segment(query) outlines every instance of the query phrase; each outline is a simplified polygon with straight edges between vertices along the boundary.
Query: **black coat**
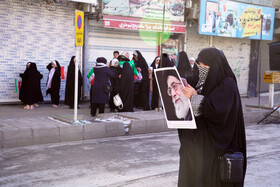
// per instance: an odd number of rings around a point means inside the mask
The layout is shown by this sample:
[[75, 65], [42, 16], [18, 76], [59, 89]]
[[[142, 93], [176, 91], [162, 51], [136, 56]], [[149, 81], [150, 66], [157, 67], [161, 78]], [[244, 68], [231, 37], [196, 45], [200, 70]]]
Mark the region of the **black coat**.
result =
[[[66, 83], [65, 95], [65, 99], [64, 103], [72, 108], [73, 106], [74, 108], [74, 99], [75, 81], [75, 65], [74, 60], [75, 56], [72, 56], [71, 60], [68, 67]], [[80, 70], [78, 70], [78, 104], [79, 104], [81, 96], [82, 78], [82, 76]]]
[[20, 76], [22, 79], [22, 85], [20, 91], [19, 98], [24, 104], [31, 105], [43, 101], [43, 98], [41, 88], [41, 80], [43, 77], [43, 76], [37, 69], [37, 67], [35, 63], [31, 62], [29, 62], [30, 66], [29, 67], [27, 66], [25, 71], [22, 75], [21, 73]]
[[95, 77], [92, 89], [92, 99], [91, 101], [92, 103], [107, 104], [109, 100], [109, 93], [105, 93], [104, 88], [105, 83], [109, 82], [111, 77], [113, 76], [113, 73], [105, 64], [101, 63], [96, 63], [98, 64], [94, 67], [94, 71]]

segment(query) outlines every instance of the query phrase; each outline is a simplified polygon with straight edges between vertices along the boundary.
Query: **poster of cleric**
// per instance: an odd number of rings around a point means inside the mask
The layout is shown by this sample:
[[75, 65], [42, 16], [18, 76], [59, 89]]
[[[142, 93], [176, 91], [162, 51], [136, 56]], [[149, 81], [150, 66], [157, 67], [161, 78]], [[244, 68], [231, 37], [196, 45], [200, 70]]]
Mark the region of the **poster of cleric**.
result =
[[176, 68], [177, 67], [168, 67], [164, 68], [155, 69], [155, 76], [160, 95], [168, 128], [177, 129], [196, 129], [196, 125], [190, 101], [183, 93], [184, 84], [183, 83]]

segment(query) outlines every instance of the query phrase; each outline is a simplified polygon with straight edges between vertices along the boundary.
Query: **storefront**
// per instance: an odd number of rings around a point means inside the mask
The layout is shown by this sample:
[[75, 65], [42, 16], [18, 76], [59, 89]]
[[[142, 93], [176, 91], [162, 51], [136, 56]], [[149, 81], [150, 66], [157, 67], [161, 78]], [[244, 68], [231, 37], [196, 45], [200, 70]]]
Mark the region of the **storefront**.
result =
[[[140, 4], [137, 2], [129, 1], [130, 3], [126, 5], [122, 4], [123, 3], [115, 0], [105, 1], [104, 3], [102, 19], [97, 21], [95, 18], [89, 18], [88, 23], [88, 35], [87, 54], [85, 65], [86, 73], [89, 72], [97, 58], [101, 56], [105, 57], [109, 62], [113, 57], [113, 51], [117, 50], [121, 53], [123, 51], [128, 51], [130, 54], [130, 58], [132, 58], [132, 54], [135, 50], [139, 50], [147, 61], [148, 65], [152, 63], [156, 56], [160, 56], [162, 46], [162, 53], [168, 53], [170, 57], [176, 61], [180, 46], [183, 45], [180, 39], [183, 38], [187, 27], [184, 24], [184, 9], [178, 9], [177, 13], [174, 9], [173, 13], [166, 12], [164, 19], [162, 16], [163, 12], [163, 5], [154, 0], [148, 4], [144, 1]], [[90, 84], [86, 81], [85, 96], [88, 97]], [[166, 1], [167, 10], [171, 10], [173, 5], [172, 1], [168, 2]], [[124, 8], [124, 6], [128, 8], [124, 11], [119, 10]], [[179, 6], [184, 5], [184, 1], [183, 0]]]

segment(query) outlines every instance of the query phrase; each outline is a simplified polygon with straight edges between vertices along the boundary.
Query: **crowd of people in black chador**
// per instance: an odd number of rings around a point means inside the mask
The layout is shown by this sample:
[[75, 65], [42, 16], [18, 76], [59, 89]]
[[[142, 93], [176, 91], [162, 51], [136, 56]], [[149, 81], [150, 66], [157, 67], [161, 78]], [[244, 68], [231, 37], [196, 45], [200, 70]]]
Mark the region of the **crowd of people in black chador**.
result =
[[[28, 62], [25, 69], [24, 73], [21, 73], [20, 76], [22, 79], [22, 83], [19, 94], [19, 98], [25, 106], [24, 105], [24, 109], [33, 109], [39, 107], [38, 103], [43, 101], [43, 95], [41, 89], [41, 80], [44, 76], [38, 71], [36, 63], [32, 62]], [[46, 95], [50, 94], [52, 106], [56, 108], [60, 103], [60, 98], [61, 76], [61, 67], [58, 61], [54, 60], [46, 66], [46, 67], [49, 72], [47, 79], [46, 88]], [[70, 108], [74, 108], [74, 98], [75, 70], [75, 66], [76, 60], [75, 56], [72, 56], [68, 68], [66, 83], [64, 104], [69, 106]], [[78, 72], [79, 79], [78, 77], [78, 103], [80, 102], [82, 81], [82, 76], [80, 70]]]
[[[154, 70], [161, 67], [172, 66], [176, 65], [170, 59], [167, 54], [162, 54], [162, 60], [158, 55], [149, 66], [146, 60], [140, 51], [138, 50], [133, 52], [131, 59], [129, 54], [126, 50], [120, 54], [119, 51], [113, 51], [113, 59], [108, 63], [106, 58], [102, 57], [97, 58], [93, 70], [95, 77], [90, 90], [90, 101], [91, 115], [95, 116], [98, 109], [100, 113], [104, 113], [106, 104], [108, 104], [111, 112], [133, 112], [135, 108], [146, 110], [153, 110], [161, 107], [159, 100], [159, 93], [154, 74]], [[32, 109], [39, 106], [38, 103], [43, 102], [43, 95], [41, 89], [41, 80], [43, 76], [37, 69], [36, 63], [32, 62], [28, 62], [24, 73], [20, 74], [22, 81], [22, 85], [20, 90], [19, 99], [25, 104], [24, 109]], [[58, 107], [60, 103], [61, 66], [57, 60], [54, 60], [46, 66], [49, 72], [46, 85], [46, 95], [50, 94], [52, 107]], [[194, 85], [197, 83], [197, 78], [198, 70], [196, 63], [190, 63], [188, 57], [183, 50], [179, 55], [178, 72], [179, 70], [180, 75], [188, 80], [189, 84]], [[68, 66], [67, 73], [65, 91], [64, 104], [69, 106], [70, 109], [74, 108], [75, 69], [76, 57], [72, 56]], [[81, 98], [81, 92], [83, 80], [80, 70], [78, 68], [78, 96], [77, 100], [79, 105]], [[122, 102], [122, 107], [117, 107], [114, 102], [114, 98], [117, 94], [120, 97]], [[104, 91], [104, 86], [106, 83], [110, 84], [111, 88], [110, 92]]]
[[[146, 60], [140, 51], [138, 50], [133, 52], [131, 59], [129, 54], [126, 50], [120, 54], [119, 51], [114, 51], [112, 61], [111, 59], [107, 67], [107, 59], [103, 57], [97, 58], [93, 70], [95, 77], [94, 81], [92, 83], [90, 94], [90, 101], [91, 115], [95, 116], [98, 109], [100, 113], [104, 113], [105, 105], [108, 104], [111, 112], [133, 112], [135, 108], [146, 110], [153, 110], [159, 108], [159, 93], [155, 78], [154, 71], [155, 69], [166, 66], [172, 66], [176, 65], [170, 59], [167, 54], [163, 54], [162, 57], [157, 56], [149, 66]], [[20, 74], [22, 81], [22, 85], [20, 90], [19, 99], [25, 104], [24, 109], [32, 109], [39, 106], [38, 103], [43, 101], [43, 95], [41, 89], [41, 80], [43, 76], [37, 69], [36, 63], [28, 61], [25, 72]], [[58, 61], [54, 60], [46, 66], [46, 67], [49, 72], [46, 85], [46, 95], [50, 94], [52, 107], [58, 107], [60, 103], [61, 67]], [[64, 104], [69, 106], [70, 109], [74, 108], [75, 69], [76, 57], [72, 56], [67, 69], [66, 85], [65, 90]], [[190, 63], [185, 63], [188, 58], [185, 52], [181, 52], [180, 55], [178, 69], [182, 77], [187, 78], [189, 83], [197, 81], [190, 79], [198, 71], [195, 62], [194, 64], [194, 69]], [[81, 92], [83, 80], [80, 70], [78, 68], [78, 96], [77, 100], [79, 105], [81, 98]], [[116, 95], [120, 96], [122, 103], [122, 107], [120, 108], [115, 105], [113, 100]], [[104, 91], [104, 86], [107, 82], [110, 84], [112, 90], [108, 93]], [[189, 71], [183, 74], [184, 69]]]
[[[162, 54], [162, 60], [158, 55], [149, 66], [146, 60], [140, 51], [138, 50], [133, 52], [131, 59], [129, 52], [123, 51], [120, 55], [119, 51], [113, 51], [113, 59], [108, 63], [106, 58], [102, 57], [97, 58], [93, 70], [95, 77], [90, 90], [90, 101], [91, 115], [94, 117], [99, 109], [98, 113], [104, 113], [106, 104], [108, 104], [111, 112], [133, 112], [135, 108], [146, 110], [153, 110], [161, 107], [159, 100], [159, 93], [154, 74], [154, 70], [161, 67], [172, 66], [176, 65], [170, 59], [167, 54]], [[32, 109], [39, 106], [38, 103], [43, 102], [43, 95], [41, 89], [41, 80], [43, 76], [37, 69], [36, 63], [32, 62], [27, 62], [25, 73], [19, 74], [22, 79], [22, 85], [20, 90], [19, 99], [25, 104], [24, 109]], [[60, 103], [61, 67], [58, 61], [54, 60], [46, 66], [46, 67], [49, 72], [46, 85], [46, 95], [50, 94], [52, 107], [58, 107]], [[64, 104], [69, 106], [70, 109], [74, 108], [75, 69], [76, 57], [72, 56], [67, 69], [66, 85], [65, 90]], [[181, 51], [179, 55], [179, 61], [178, 70], [181, 76], [187, 79], [190, 84], [193, 85], [198, 81], [193, 78], [197, 76], [198, 69], [196, 63], [189, 63], [188, 57], [185, 52]], [[77, 100], [79, 105], [81, 98], [81, 92], [83, 80], [80, 70], [78, 68], [78, 96]], [[117, 94], [122, 102], [122, 107], [115, 106], [114, 98]], [[106, 83], [110, 84], [111, 88], [110, 92], [107, 92], [103, 89]]]

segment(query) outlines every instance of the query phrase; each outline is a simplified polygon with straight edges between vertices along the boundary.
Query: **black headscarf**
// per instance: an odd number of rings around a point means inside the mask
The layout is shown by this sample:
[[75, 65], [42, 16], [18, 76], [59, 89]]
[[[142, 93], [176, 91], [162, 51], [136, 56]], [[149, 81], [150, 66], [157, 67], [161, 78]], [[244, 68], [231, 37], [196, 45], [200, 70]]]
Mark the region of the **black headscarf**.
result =
[[162, 56], [161, 60], [162, 66], [163, 67], [173, 67], [174, 65], [171, 61], [168, 55], [169, 54], [163, 53]]
[[[55, 74], [60, 75], [61, 75], [61, 67], [58, 61], [56, 59], [55, 61], [56, 63]], [[50, 71], [52, 68], [52, 63], [49, 63], [46, 68]]]
[[206, 48], [201, 50], [196, 61], [199, 63], [200, 62], [204, 63], [206, 65], [210, 66], [209, 72], [208, 73], [208, 77], [211, 77], [211, 79], [207, 78], [206, 81], [205, 85], [202, 91], [203, 96], [204, 95], [209, 95], [213, 89], [223, 81], [225, 77], [229, 77], [233, 79], [236, 83], [236, 78], [232, 70], [229, 65], [224, 53], [216, 48]]
[[137, 66], [135, 67], [139, 67], [141, 68], [141, 72], [143, 79], [144, 80], [148, 80], [148, 65], [145, 59], [142, 55], [138, 50], [134, 51], [137, 53]]
[[181, 51], [179, 54], [178, 66], [177, 67], [179, 73], [181, 77], [187, 78], [186, 77], [185, 75], [187, 71], [191, 69], [191, 68], [190, 64], [189, 59], [186, 52], [185, 51]]

